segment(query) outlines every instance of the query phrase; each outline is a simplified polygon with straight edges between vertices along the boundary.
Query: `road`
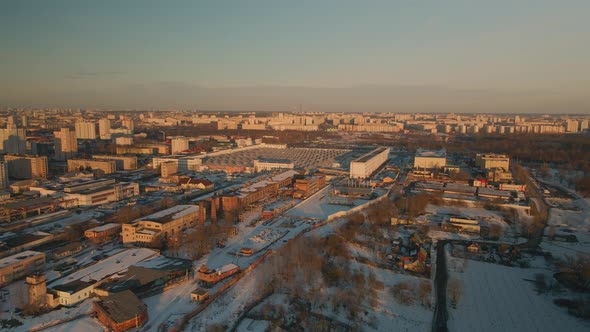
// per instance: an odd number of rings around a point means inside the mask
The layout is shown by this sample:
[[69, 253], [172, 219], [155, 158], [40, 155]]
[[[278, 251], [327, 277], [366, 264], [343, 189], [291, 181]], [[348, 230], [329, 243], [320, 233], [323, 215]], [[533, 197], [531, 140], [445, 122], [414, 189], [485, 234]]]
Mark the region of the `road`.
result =
[[447, 332], [448, 330], [447, 324], [448, 316], [446, 301], [448, 275], [446, 261], [445, 245], [450, 241], [442, 240], [437, 242], [436, 274], [434, 279], [435, 287], [435, 307], [432, 328], [432, 332]]

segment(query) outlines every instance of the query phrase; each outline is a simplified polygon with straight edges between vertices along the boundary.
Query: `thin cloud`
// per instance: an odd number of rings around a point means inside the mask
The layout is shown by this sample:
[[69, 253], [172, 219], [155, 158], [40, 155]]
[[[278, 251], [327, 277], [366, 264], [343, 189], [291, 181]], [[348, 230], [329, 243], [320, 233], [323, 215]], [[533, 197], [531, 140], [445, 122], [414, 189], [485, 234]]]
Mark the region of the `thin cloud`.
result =
[[69, 79], [86, 79], [102, 77], [115, 76], [124, 75], [125, 73], [126, 72], [116, 71], [80, 71], [73, 74], [71, 74], [64, 76], [64, 78]]

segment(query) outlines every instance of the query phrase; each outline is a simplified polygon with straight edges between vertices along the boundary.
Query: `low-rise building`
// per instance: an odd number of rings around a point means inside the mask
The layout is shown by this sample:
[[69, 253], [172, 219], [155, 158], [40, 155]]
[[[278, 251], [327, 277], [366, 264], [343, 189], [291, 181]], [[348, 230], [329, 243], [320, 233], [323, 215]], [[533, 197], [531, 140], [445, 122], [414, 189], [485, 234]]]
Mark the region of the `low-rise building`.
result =
[[148, 319], [147, 305], [142, 302], [133, 292], [127, 290], [122, 292], [113, 294], [93, 303], [93, 309], [97, 318], [106, 328], [116, 332], [120, 332], [139, 327], [146, 323]]
[[124, 244], [137, 244], [145, 246], [159, 246], [162, 240], [170, 236], [174, 236], [182, 231], [182, 229], [193, 225], [199, 219], [199, 206], [193, 205], [178, 205], [173, 207], [133, 221], [122, 225], [122, 240]]
[[68, 171], [73, 172], [86, 169], [96, 170], [100, 170], [104, 172], [104, 174], [111, 174], [116, 172], [116, 161], [112, 160], [100, 160], [78, 159], [70, 159], [67, 161], [68, 167]]
[[99, 160], [114, 160], [116, 163], [116, 170], [119, 171], [136, 170], [138, 162], [136, 156], [113, 155], [93, 155], [92, 158]]
[[53, 253], [54, 258], [58, 259], [67, 257], [75, 254], [80, 252], [83, 248], [82, 244], [79, 242], [73, 242], [65, 245], [56, 249]]
[[113, 223], [106, 224], [89, 229], [84, 232], [84, 236], [91, 241], [95, 243], [101, 243], [109, 241], [118, 236], [120, 232], [121, 228], [121, 224]]
[[324, 176], [313, 176], [308, 178], [300, 179], [296, 179], [294, 185], [294, 198], [306, 198], [312, 195], [318, 191], [326, 185], [326, 180]]
[[92, 206], [104, 204], [130, 198], [139, 195], [139, 186], [137, 183], [125, 182], [116, 183], [115, 179], [101, 179], [103, 180], [88, 181], [69, 185], [64, 188], [64, 192], [68, 199], [76, 200], [78, 206]]
[[0, 284], [7, 284], [13, 281], [26, 276], [42, 269], [45, 263], [45, 254], [41, 252], [31, 251], [29, 250], [0, 259]]
[[54, 286], [50, 289], [50, 293], [53, 294], [53, 298], [52, 303], [57, 304], [55, 305], [71, 306], [83, 301], [91, 296], [93, 291], [94, 287], [93, 283], [77, 280], [68, 283]]
[[183, 189], [194, 189], [209, 190], [214, 188], [214, 183], [206, 179], [198, 179], [185, 176], [179, 178], [177, 185]]
[[436, 151], [422, 149], [418, 149], [415, 156], [414, 161], [414, 168], [417, 169], [426, 169], [424, 170], [438, 169], [446, 166], [446, 149], [443, 149]]
[[259, 158], [253, 161], [254, 168], [256, 172], [268, 171], [282, 169], [294, 169], [294, 163], [290, 160], [286, 159], [268, 158]]
[[509, 169], [509, 158], [507, 155], [499, 154], [477, 154], [475, 161], [476, 165], [482, 169], [488, 169], [499, 168], [507, 170]]

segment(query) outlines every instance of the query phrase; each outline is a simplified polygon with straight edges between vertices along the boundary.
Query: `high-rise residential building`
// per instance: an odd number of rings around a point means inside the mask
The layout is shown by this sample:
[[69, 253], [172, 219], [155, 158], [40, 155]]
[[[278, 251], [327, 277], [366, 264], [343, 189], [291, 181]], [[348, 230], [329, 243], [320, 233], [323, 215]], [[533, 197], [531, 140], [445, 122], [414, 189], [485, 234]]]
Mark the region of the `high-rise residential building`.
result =
[[15, 155], [6, 155], [5, 160], [7, 164], [9, 176], [16, 179], [47, 178], [48, 170], [48, 162], [46, 156]]
[[8, 127], [10, 127], [16, 125], [15, 121], [15, 117], [12, 115], [7, 117], [7, 123]]
[[5, 161], [0, 161], [0, 188], [6, 188], [8, 185], [8, 169], [7, 162]]
[[28, 127], [28, 119], [27, 115], [23, 115], [21, 119], [22, 127]]
[[55, 141], [55, 159], [57, 160], [64, 161], [71, 158], [75, 156], [77, 152], [76, 132], [68, 128], [61, 128], [61, 131], [54, 131]]
[[177, 137], [171, 140], [171, 153], [174, 154], [179, 153], [181, 152], [189, 149], [189, 139], [185, 137]]
[[26, 153], [26, 133], [25, 129], [21, 129], [10, 126], [12, 128], [0, 129], [0, 153], [21, 154]]
[[134, 122], [133, 120], [129, 118], [126, 118], [121, 121], [122, 126], [125, 127], [131, 131], [135, 130], [134, 129]]
[[81, 139], [96, 139], [96, 127], [95, 123], [91, 122], [76, 122], [75, 126], [76, 138]]
[[578, 132], [578, 121], [576, 120], [567, 120], [566, 123], [566, 131], [569, 132]]
[[101, 139], [111, 139], [111, 135], [110, 131], [111, 127], [111, 123], [109, 119], [100, 119], [99, 122], [99, 134]]
[[587, 120], [581, 120], [580, 123], [580, 131], [584, 131], [588, 129], [589, 127], [589, 121]]

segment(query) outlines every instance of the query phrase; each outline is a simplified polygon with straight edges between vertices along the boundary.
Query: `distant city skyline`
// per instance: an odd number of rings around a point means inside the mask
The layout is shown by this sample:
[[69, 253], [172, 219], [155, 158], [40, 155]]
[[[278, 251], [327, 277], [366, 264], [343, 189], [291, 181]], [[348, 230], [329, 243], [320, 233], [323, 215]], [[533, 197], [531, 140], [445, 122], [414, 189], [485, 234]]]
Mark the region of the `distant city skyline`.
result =
[[0, 107], [70, 107], [116, 109], [171, 109], [282, 111], [411, 112], [560, 113], [590, 113], [590, 25], [587, 17], [590, 7], [589, 1], [423, 1], [304, 1], [292, 2], [270, 1], [123, 1], [32, 1], [5, 1], [0, 4]]

